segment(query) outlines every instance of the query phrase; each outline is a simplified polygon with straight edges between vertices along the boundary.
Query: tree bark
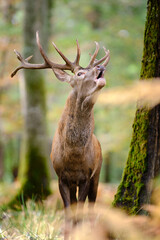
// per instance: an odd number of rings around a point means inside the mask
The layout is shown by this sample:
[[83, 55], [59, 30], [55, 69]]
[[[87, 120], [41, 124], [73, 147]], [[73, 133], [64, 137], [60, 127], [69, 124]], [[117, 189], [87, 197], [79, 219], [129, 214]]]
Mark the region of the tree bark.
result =
[[2, 142], [0, 139], [0, 180], [1, 182], [3, 177], [4, 171], [3, 165], [4, 155], [4, 147]]
[[[123, 208], [128, 212], [132, 214], [142, 214], [146, 212], [143, 209], [143, 204], [149, 204], [153, 186], [152, 182], [155, 176], [159, 173], [160, 169], [160, 104], [151, 109], [146, 106], [141, 107], [139, 102], [135, 117], [133, 127], [133, 133], [128, 158], [121, 182], [114, 200], [113, 205]], [[144, 39], [144, 46], [142, 63], [141, 72], [141, 79], [146, 79], [160, 77], [160, 0], [148, 0], [147, 11], [147, 16], [145, 28]]]
[[[48, 166], [48, 140], [46, 132], [46, 104], [45, 93], [44, 76], [43, 71], [37, 70], [25, 70], [24, 75], [23, 84], [22, 82], [24, 92], [23, 97], [23, 109], [25, 124], [25, 131], [20, 164], [18, 176], [22, 184], [22, 187], [20, 191], [20, 195], [24, 194], [23, 195], [23, 200], [26, 200], [28, 198], [34, 198], [34, 200], [45, 198], [50, 192], [49, 182], [50, 180]], [[33, 62], [40, 62], [41, 57], [36, 43], [35, 34], [38, 29], [40, 36], [41, 42], [46, 51], [48, 46], [49, 28], [49, 4], [50, 0], [24, 0], [24, 9], [25, 13], [24, 22], [24, 56], [25, 58], [33, 54]]]

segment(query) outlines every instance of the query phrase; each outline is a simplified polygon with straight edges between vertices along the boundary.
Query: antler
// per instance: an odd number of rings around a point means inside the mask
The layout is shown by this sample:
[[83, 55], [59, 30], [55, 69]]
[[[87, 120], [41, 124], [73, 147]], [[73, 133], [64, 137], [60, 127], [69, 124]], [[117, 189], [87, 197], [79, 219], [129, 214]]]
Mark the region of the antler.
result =
[[[11, 75], [12, 78], [20, 69], [41, 69], [52, 68], [50, 69], [57, 68], [63, 70], [69, 70], [73, 72], [75, 72], [81, 68], [79, 64], [80, 56], [80, 49], [79, 44], [77, 39], [76, 43], [77, 41], [77, 53], [76, 58], [74, 62], [72, 62], [66, 57], [64, 55], [57, 47], [55, 43], [53, 41], [52, 43], [56, 50], [63, 59], [65, 62], [65, 64], [57, 64], [51, 61], [47, 56], [40, 43], [39, 34], [37, 30], [36, 34], [36, 38], [38, 47], [41, 54], [44, 60], [44, 63], [38, 64], [29, 63], [29, 61], [32, 57], [33, 56], [27, 57], [29, 58], [23, 59], [23, 58], [19, 52], [15, 50], [14, 51], [17, 56], [18, 59], [21, 63], [21, 65], [14, 70]], [[105, 53], [106, 53], [104, 57], [97, 61], [96, 58], [97, 55], [99, 50], [99, 45], [96, 41], [96, 49], [93, 55], [87, 68], [95, 67], [104, 61], [106, 61], [102, 64], [104, 67], [108, 64], [110, 57], [109, 49], [108, 51], [104, 48]]]
[[94, 67], [98, 65], [104, 61], [106, 61], [102, 64], [105, 68], [108, 63], [110, 59], [110, 51], [105, 49], [103, 46], [103, 48], [105, 52], [105, 56], [99, 60], [96, 59], [96, 57], [98, 53], [99, 49], [99, 45], [96, 41], [95, 43], [96, 45], [96, 49], [93, 55], [92, 57], [91, 55], [91, 59], [89, 64], [87, 68], [89, 68]]
[[53, 45], [56, 50], [66, 63], [66, 64], [62, 66], [64, 67], [63, 70], [72, 70], [70, 71], [74, 72], [78, 69], [76, 68], [80, 68], [79, 64], [80, 56], [80, 49], [79, 45], [78, 40], [76, 40], [77, 44], [77, 53], [76, 58], [74, 62], [72, 62], [66, 57], [65, 57], [63, 53], [59, 50], [54, 42], [52, 42]]
[[79, 64], [80, 56], [80, 49], [78, 41], [77, 42], [77, 55], [75, 60], [73, 63], [66, 58], [63, 54], [57, 47], [54, 42], [53, 44], [56, 50], [60, 55], [66, 63], [64, 64], [58, 64], [54, 63], [48, 59], [48, 58], [40, 43], [38, 30], [36, 33], [36, 38], [38, 47], [42, 56], [44, 60], [44, 63], [40, 64], [37, 64], [29, 63], [29, 61], [32, 57], [33, 56], [27, 57], [29, 58], [23, 59], [23, 58], [19, 52], [15, 50], [14, 51], [17, 56], [18, 59], [21, 63], [21, 65], [14, 70], [11, 75], [12, 78], [20, 69], [41, 69], [52, 68], [50, 69], [57, 68], [63, 70], [70, 70], [73, 72], [78, 68], [80, 68]]
[[33, 57], [31, 56], [25, 59], [23, 59], [21, 55], [18, 51], [14, 50], [15, 54], [16, 54], [18, 59], [21, 63], [21, 65], [14, 70], [11, 74], [11, 78], [12, 77], [21, 69], [41, 69], [50, 68], [50, 64], [49, 66], [47, 62], [46, 62], [42, 64], [34, 64], [27, 62]]

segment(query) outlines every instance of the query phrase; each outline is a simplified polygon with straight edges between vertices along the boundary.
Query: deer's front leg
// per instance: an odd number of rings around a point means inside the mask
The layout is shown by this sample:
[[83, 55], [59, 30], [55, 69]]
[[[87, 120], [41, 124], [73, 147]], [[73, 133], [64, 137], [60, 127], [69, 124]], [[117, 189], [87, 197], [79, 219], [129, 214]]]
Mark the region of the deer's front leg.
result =
[[79, 190], [78, 201], [83, 203], [84, 202], [85, 202], [87, 196], [89, 191], [89, 181], [87, 180], [85, 181], [80, 183], [79, 186]]
[[68, 221], [70, 217], [69, 215], [70, 209], [69, 207], [71, 203], [70, 198], [70, 191], [69, 187], [67, 183], [61, 179], [59, 179], [59, 189], [61, 196], [63, 200], [65, 211], [65, 221]]
[[61, 179], [59, 179], [59, 189], [61, 196], [63, 200], [64, 206], [66, 209], [70, 204], [70, 193], [69, 186]]
[[70, 217], [70, 207], [69, 209], [70, 203], [70, 191], [68, 185], [61, 179], [59, 179], [59, 189], [61, 196], [62, 197], [65, 209], [65, 220], [64, 235], [64, 240], [66, 240], [70, 237], [69, 236], [71, 230]]

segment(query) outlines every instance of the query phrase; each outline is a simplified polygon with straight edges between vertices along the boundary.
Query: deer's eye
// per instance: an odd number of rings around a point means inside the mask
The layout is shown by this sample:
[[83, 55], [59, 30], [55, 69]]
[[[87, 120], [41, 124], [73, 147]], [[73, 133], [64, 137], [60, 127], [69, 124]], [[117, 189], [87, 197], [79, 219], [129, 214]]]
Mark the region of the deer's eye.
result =
[[77, 76], [80, 76], [84, 74], [83, 72], [79, 72], [78, 71]]

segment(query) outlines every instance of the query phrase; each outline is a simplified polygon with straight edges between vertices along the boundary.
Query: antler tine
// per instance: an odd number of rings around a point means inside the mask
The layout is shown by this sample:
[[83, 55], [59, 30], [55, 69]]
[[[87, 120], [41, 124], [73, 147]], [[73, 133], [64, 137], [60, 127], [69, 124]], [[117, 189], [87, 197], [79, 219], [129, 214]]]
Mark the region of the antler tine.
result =
[[55, 43], [53, 41], [52, 43], [54, 46], [56, 50], [64, 60], [67, 63], [65, 64], [57, 64], [49, 60], [43, 49], [41, 44], [40, 43], [39, 34], [37, 30], [36, 34], [37, 44], [39, 48], [41, 54], [44, 59], [46, 64], [50, 67], [52, 68], [56, 68], [64, 70], [69, 70], [73, 71], [74, 67], [73, 68], [73, 63], [69, 61], [57, 47]]
[[20, 53], [16, 50], [14, 48], [14, 53], [16, 54], [17, 58], [22, 64], [18, 67], [11, 73], [11, 77], [14, 77], [19, 70], [24, 68], [25, 63], [26, 64], [30, 64], [27, 62], [33, 57], [31, 56], [30, 56], [25, 59], [24, 60]]
[[[20, 62], [23, 62], [23, 59], [20, 53], [14, 49], [14, 53], [16, 54], [17, 58]], [[22, 64], [21, 66], [17, 67], [11, 74], [11, 77], [14, 77], [19, 70], [23, 68]]]
[[[96, 66], [103, 62], [103, 61], [105, 61], [104, 63], [101, 65], [106, 66], [109, 61], [110, 58], [110, 53], [109, 50], [107, 50], [103, 47], [105, 52], [105, 56], [104, 57], [94, 63], [93, 66]], [[106, 60], [106, 61], [105, 60]]]
[[105, 49], [104, 47], [104, 51], [106, 52], [106, 56], [107, 56], [105, 61], [102, 65], [105, 67], [106, 67], [110, 59], [110, 51]]
[[73, 63], [66, 57], [65, 57], [63, 53], [59, 50], [54, 42], [52, 42], [53, 45], [56, 50], [66, 63], [67, 65], [72, 67], [73, 69]]
[[77, 39], [76, 41], [77, 45], [77, 54], [74, 64], [75, 62], [76, 66], [79, 66], [80, 55], [81, 55], [79, 44]]
[[95, 60], [99, 50], [99, 46], [98, 42], [95, 41], [96, 47], [96, 49], [92, 57], [91, 58], [90, 62], [88, 66], [89, 67], [93, 66]]
[[23, 58], [19, 52], [15, 50], [14, 49], [15, 55], [16, 53], [18, 59], [21, 63], [21, 65], [14, 70], [11, 74], [11, 77], [15, 77], [13, 76], [16, 75], [17, 72], [21, 69], [42, 69], [51, 68], [51, 67], [47, 62], [40, 64], [34, 64], [27, 62], [33, 57], [31, 56], [30, 56], [25, 59], [23, 59]]
[[44, 51], [40, 42], [39, 36], [39, 32], [37, 30], [36, 32], [36, 39], [39, 50], [46, 64], [48, 64], [48, 66], [51, 66], [52, 62], [50, 61], [45, 53], [45, 51]]
[[32, 55], [28, 57], [24, 60], [28, 62], [30, 60], [32, 60], [30, 59], [34, 56]]

